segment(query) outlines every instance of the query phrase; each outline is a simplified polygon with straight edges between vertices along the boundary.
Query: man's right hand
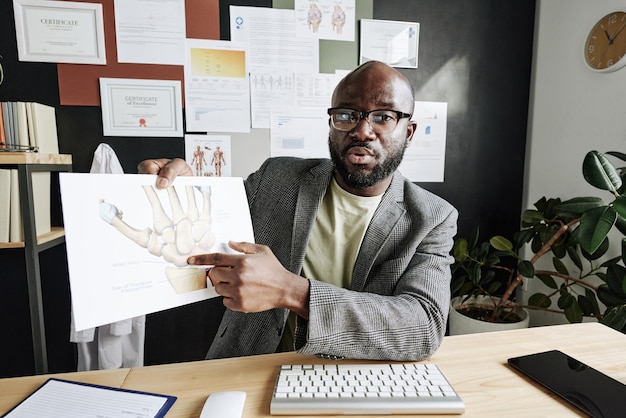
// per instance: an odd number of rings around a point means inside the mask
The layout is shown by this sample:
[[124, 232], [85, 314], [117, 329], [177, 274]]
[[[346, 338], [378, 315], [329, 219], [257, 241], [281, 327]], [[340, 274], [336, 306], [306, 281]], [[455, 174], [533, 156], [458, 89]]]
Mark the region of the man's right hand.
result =
[[156, 183], [156, 188], [163, 189], [169, 187], [177, 176], [189, 176], [193, 175], [191, 167], [187, 164], [185, 160], [179, 158], [171, 159], [161, 158], [163, 159], [150, 159], [141, 161], [138, 165], [138, 174], [157, 174], [158, 176]]

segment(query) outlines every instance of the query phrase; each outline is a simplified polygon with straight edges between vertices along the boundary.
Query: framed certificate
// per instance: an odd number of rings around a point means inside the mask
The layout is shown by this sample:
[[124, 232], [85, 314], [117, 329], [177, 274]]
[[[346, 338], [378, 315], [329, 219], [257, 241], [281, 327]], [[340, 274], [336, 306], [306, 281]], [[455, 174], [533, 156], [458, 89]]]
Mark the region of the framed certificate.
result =
[[177, 80], [153, 80], [110, 78], [100, 78], [100, 86], [103, 127], [104, 136], [140, 136], [183, 137], [181, 82]]
[[106, 58], [102, 4], [61, 1], [25, 0], [13, 0], [19, 61], [26, 61], [88, 64], [106, 64]]
[[376, 60], [381, 61], [393, 67], [406, 68], [418, 68], [418, 62], [419, 28], [419, 23], [413, 22], [408, 22], [362, 19], [360, 25], [360, 65], [367, 61]]

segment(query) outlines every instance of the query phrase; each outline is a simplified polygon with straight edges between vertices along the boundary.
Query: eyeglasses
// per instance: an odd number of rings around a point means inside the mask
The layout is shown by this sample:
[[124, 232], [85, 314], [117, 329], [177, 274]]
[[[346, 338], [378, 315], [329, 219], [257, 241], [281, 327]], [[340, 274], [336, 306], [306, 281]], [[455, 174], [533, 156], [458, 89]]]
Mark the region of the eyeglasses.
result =
[[361, 111], [352, 109], [340, 108], [329, 108], [328, 111], [332, 126], [339, 131], [349, 131], [353, 130], [361, 119], [366, 119], [374, 131], [381, 134], [392, 132], [396, 127], [400, 119], [409, 118], [413, 115], [394, 110], [383, 110]]

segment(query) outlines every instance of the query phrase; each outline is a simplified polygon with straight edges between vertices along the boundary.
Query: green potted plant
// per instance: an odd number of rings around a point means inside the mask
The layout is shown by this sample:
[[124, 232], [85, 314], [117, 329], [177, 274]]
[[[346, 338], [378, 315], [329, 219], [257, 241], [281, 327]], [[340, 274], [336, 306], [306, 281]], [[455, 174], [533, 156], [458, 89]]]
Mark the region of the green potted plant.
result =
[[[608, 204], [598, 197], [577, 197], [562, 201], [558, 198], [542, 198], [534, 204], [535, 208], [523, 211], [520, 229], [510, 238], [495, 236], [485, 242], [480, 241], [477, 227], [469, 239], [461, 237], [455, 240], [452, 285], [453, 305], [457, 311], [473, 311], [480, 314], [482, 320], [494, 323], [512, 321], [521, 308], [546, 310], [563, 314], [569, 322], [581, 322], [584, 317], [592, 317], [619, 331], [626, 332], [626, 218], [626, 167], [616, 167], [609, 157], [620, 162], [626, 161], [626, 154], [615, 152], [602, 153], [590, 150], [584, 158], [582, 170], [584, 179], [592, 186], [610, 193], [612, 199]], [[522, 282], [533, 278], [539, 279], [548, 290], [530, 295], [526, 306], [516, 301], [516, 290]], [[620, 240], [620, 255], [601, 261], [612, 249], [610, 239], [615, 240], [614, 235]], [[528, 259], [522, 257], [522, 248], [530, 248], [533, 256]], [[552, 267], [542, 268], [536, 264], [540, 259], [544, 265], [549, 257]], [[480, 298], [480, 304], [467, 302]]]

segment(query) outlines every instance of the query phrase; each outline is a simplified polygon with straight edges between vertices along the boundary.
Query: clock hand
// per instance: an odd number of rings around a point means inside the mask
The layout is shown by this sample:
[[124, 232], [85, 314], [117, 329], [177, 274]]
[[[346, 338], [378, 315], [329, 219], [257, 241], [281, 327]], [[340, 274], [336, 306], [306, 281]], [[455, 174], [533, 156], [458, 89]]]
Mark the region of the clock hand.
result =
[[624, 28], [626, 25], [626, 23], [624, 23], [609, 39], [609, 44], [612, 44], [614, 40]]
[[607, 30], [603, 28], [603, 30], [606, 36], [608, 41], [609, 41], [609, 45], [611, 42], [611, 38]]

